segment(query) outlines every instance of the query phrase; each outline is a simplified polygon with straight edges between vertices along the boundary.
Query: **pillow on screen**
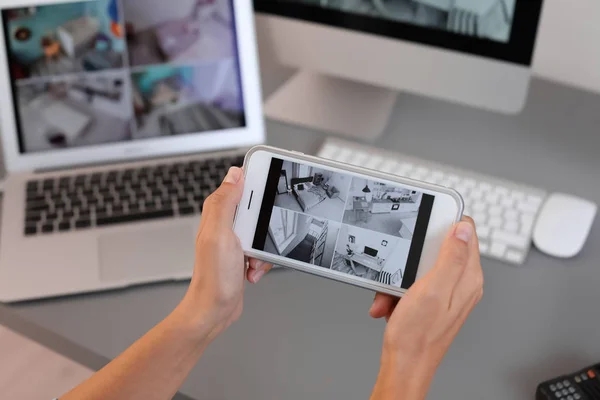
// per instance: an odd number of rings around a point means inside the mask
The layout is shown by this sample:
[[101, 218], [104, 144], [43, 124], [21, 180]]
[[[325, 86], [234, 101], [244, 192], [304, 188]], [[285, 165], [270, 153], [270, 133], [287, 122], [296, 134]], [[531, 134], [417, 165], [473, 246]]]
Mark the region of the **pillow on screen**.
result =
[[304, 186], [303, 184], [299, 184], [296, 186], [297, 190], [301, 191], [304, 190]]

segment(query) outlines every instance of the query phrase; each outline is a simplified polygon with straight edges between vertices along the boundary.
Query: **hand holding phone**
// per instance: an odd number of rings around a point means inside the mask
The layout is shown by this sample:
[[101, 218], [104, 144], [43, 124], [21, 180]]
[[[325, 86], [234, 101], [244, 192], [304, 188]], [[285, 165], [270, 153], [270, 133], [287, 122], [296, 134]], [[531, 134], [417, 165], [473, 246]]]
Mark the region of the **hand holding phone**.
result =
[[371, 316], [378, 318], [385, 317], [388, 322], [385, 333], [380, 372], [371, 400], [379, 400], [394, 398], [392, 394], [403, 393], [407, 399], [425, 399], [433, 375], [444, 355], [468, 316], [483, 295], [483, 276], [477, 239], [473, 222], [470, 218], [466, 217], [449, 231], [443, 244], [435, 266], [409, 289], [401, 301], [386, 294], [377, 294], [370, 312]]
[[246, 186], [236, 216], [234, 228], [246, 255], [339, 281], [399, 296], [419, 277], [425, 274], [433, 265], [446, 232], [462, 215], [463, 204], [459, 194], [450, 189], [300, 154], [264, 146], [257, 146], [247, 154], [245, 162]]

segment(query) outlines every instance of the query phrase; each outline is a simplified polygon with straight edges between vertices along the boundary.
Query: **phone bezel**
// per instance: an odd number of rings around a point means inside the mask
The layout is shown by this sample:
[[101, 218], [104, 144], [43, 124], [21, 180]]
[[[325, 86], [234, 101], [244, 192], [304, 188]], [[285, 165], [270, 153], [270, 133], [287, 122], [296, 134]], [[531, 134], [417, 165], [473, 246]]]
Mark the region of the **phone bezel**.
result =
[[262, 202], [271, 159], [275, 157], [285, 160], [331, 169], [337, 172], [347, 173], [410, 187], [436, 197], [434, 202], [417, 272], [417, 280], [434, 265], [441, 244], [450, 226], [462, 218], [464, 203], [459, 193], [453, 189], [343, 163], [264, 145], [259, 145], [250, 149], [244, 159], [245, 188], [234, 221], [234, 230], [240, 239], [245, 255], [269, 262], [345, 283], [401, 297], [407, 290], [374, 281], [290, 259], [252, 248], [253, 241]]

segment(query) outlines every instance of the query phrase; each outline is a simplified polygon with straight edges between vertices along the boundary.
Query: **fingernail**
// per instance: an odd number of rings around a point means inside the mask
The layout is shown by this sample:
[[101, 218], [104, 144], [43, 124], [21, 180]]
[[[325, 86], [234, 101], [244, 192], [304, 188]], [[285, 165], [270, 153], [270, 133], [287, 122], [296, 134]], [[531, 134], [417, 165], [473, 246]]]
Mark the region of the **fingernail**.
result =
[[252, 281], [253, 283], [257, 283], [265, 273], [265, 271], [263, 270], [255, 270], [255, 271], [252, 275]]
[[456, 227], [454, 233], [455, 237], [462, 241], [466, 243], [469, 243], [472, 237], [474, 232], [473, 227], [470, 223], [466, 222], [460, 222]]
[[240, 180], [241, 176], [241, 169], [240, 169], [236, 167], [230, 167], [230, 168], [226, 176], [223, 181], [225, 183], [230, 183], [234, 184], [238, 182]]

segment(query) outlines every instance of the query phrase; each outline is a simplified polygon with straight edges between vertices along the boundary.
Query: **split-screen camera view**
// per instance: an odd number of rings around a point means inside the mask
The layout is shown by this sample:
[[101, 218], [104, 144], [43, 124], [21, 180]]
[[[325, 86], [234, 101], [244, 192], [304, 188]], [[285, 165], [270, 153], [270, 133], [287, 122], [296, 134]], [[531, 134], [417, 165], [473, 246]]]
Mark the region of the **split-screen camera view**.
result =
[[423, 193], [400, 187], [284, 160], [281, 170], [264, 249], [267, 252], [347, 274], [390, 285], [400, 287], [403, 279]]
[[178, 0], [175, 8], [170, 2], [161, 0], [91, 0], [2, 10], [3, 18], [20, 133], [22, 152], [31, 152], [117, 142], [148, 138], [232, 129], [244, 126], [245, 121], [236, 44], [232, 0]]

